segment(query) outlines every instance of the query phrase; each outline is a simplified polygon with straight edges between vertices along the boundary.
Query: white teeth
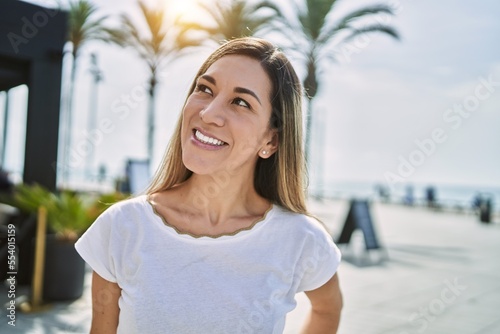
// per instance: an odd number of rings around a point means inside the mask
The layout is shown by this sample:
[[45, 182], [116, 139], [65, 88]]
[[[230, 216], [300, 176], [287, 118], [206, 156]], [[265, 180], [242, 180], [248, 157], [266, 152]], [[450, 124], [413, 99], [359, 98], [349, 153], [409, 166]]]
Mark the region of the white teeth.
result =
[[200, 132], [197, 130], [196, 129], [195, 134], [196, 138], [200, 141], [207, 144], [211, 144], [213, 145], [220, 146], [224, 145], [224, 142], [221, 141], [214, 138], [209, 137], [204, 135]]

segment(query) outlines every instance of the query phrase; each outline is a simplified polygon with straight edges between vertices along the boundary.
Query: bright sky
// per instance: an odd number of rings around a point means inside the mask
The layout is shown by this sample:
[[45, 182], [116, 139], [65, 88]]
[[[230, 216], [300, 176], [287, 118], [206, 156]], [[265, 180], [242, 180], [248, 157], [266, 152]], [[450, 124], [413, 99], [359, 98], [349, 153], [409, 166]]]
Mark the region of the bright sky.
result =
[[[368, 39], [359, 39], [336, 51], [338, 63], [325, 66], [321, 79], [322, 87], [315, 102], [316, 120], [314, 131], [313, 185], [320, 173], [326, 181], [380, 181], [395, 180], [401, 183], [442, 183], [500, 186], [500, 44], [497, 39], [500, 34], [500, 2], [492, 0], [476, 2], [464, 1], [399, 0], [390, 2], [399, 5], [398, 15], [389, 22], [400, 31], [402, 39], [399, 43], [385, 36], [370, 35]], [[89, 107], [91, 78], [89, 71], [89, 54], [96, 51], [104, 79], [98, 91], [98, 120], [110, 119], [114, 127], [96, 147], [96, 164], [104, 164], [112, 175], [123, 174], [126, 158], [146, 158], [146, 99], [126, 109], [130, 112], [116, 113], [116, 106], [126, 106], [125, 97], [134, 93], [140, 97], [148, 72], [134, 53], [98, 43], [91, 43], [85, 49], [79, 67], [77, 87], [73, 144], [87, 140], [84, 135]], [[161, 74], [161, 84], [158, 90], [155, 165], [159, 161], [181, 108], [188, 86], [201, 62], [211, 50], [203, 49], [166, 67]], [[9, 133], [6, 167], [11, 170], [21, 171], [25, 114], [13, 111], [8, 125]], [[94, 0], [106, 14], [133, 10], [133, 0]], [[375, 1], [340, 1], [337, 14], [342, 14]], [[12, 110], [23, 110], [22, 96], [27, 89], [20, 88], [13, 91]], [[299, 74], [304, 75], [302, 64], [293, 59]], [[174, 2], [188, 6], [189, 0]]]

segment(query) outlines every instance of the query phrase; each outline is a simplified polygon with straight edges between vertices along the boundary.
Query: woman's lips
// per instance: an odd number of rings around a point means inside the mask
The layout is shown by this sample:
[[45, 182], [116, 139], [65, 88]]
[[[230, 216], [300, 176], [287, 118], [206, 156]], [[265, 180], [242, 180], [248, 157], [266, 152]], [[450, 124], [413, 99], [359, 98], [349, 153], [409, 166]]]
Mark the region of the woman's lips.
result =
[[191, 142], [196, 146], [202, 149], [207, 150], [219, 150], [229, 145], [227, 143], [217, 138], [210, 136], [207, 135], [203, 133], [199, 130], [197, 129], [193, 129], [191, 138]]
[[223, 141], [218, 139], [204, 134], [197, 129], [193, 129], [194, 137], [199, 141], [204, 144], [215, 146], [223, 146], [228, 144]]

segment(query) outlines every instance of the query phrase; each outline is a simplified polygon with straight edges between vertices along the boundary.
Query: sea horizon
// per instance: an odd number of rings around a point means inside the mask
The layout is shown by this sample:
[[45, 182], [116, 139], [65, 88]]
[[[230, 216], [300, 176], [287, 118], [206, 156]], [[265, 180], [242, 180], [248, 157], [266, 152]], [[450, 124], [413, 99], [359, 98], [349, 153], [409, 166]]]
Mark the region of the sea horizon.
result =
[[417, 203], [421, 203], [425, 201], [426, 195], [426, 190], [430, 187], [434, 188], [435, 195], [437, 203], [446, 206], [459, 206], [463, 208], [471, 208], [474, 200], [477, 195], [490, 198], [493, 203], [493, 207], [495, 211], [499, 211], [500, 195], [500, 186], [490, 185], [480, 185], [452, 183], [424, 182], [401, 183], [390, 187], [383, 181], [337, 180], [326, 182], [322, 185], [322, 189], [316, 184], [309, 184], [309, 194], [314, 197], [318, 197], [336, 199], [351, 199], [355, 198], [376, 199], [381, 199], [379, 188], [383, 187], [388, 195], [386, 199], [392, 202], [403, 202], [409, 187], [413, 189], [413, 197]]

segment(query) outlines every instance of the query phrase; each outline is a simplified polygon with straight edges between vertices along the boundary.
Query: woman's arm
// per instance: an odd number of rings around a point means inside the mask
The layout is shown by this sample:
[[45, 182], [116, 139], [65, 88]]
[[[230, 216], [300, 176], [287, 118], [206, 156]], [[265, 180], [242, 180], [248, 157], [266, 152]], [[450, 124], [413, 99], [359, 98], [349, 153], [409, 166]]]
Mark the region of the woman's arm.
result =
[[341, 311], [343, 303], [338, 278], [338, 274], [335, 274], [329, 281], [319, 288], [305, 292], [311, 303], [312, 308], [302, 333], [305, 334], [332, 334], [336, 333], [339, 325]]
[[110, 282], [103, 278], [94, 271], [92, 278], [92, 307], [93, 313], [90, 334], [115, 334], [117, 330], [119, 315], [119, 308], [118, 301], [121, 294], [121, 290], [118, 285], [118, 284]]

